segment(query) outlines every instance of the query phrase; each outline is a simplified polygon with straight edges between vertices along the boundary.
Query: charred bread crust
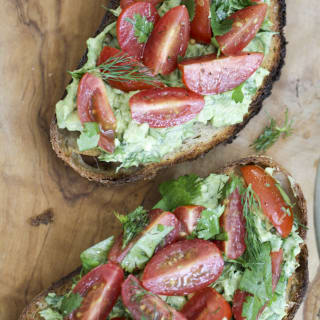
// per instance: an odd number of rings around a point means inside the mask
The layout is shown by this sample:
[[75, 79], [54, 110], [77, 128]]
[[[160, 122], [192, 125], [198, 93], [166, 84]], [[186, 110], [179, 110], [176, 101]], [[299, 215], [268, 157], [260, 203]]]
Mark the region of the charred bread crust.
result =
[[[308, 286], [308, 252], [306, 244], [304, 242], [301, 246], [301, 253], [295, 258], [299, 261], [299, 266], [289, 280], [287, 291], [288, 300], [287, 315], [281, 320], [289, 320], [293, 319], [298, 309], [302, 302]], [[72, 286], [72, 278], [81, 272], [79, 268], [54, 284], [48, 289], [36, 296], [24, 310], [19, 319], [20, 320], [29, 320], [33, 319], [37, 320], [41, 319], [38, 313], [46, 304], [44, 299], [49, 292], [55, 292], [60, 295]], [[231, 163], [216, 172], [230, 174], [237, 168], [242, 165], [255, 164], [264, 168], [269, 167], [275, 168], [275, 170], [282, 173], [287, 177], [290, 175], [287, 171], [270, 158], [263, 156], [252, 156]], [[296, 182], [293, 186], [294, 190], [298, 217], [301, 223], [306, 226], [307, 224], [307, 208], [305, 199], [300, 187]], [[306, 229], [300, 226], [298, 230], [301, 237], [304, 241], [306, 238]]]
[[[238, 124], [219, 129], [218, 133], [214, 132], [213, 129], [203, 125], [200, 129], [200, 137], [196, 137], [189, 140], [178, 150], [165, 156], [161, 162], [157, 163], [153, 163], [116, 171], [117, 164], [100, 162], [93, 154], [87, 153], [90, 157], [84, 156], [74, 150], [75, 148], [70, 147], [70, 140], [75, 141], [75, 133], [69, 132], [65, 130], [58, 129], [55, 114], [52, 121], [50, 130], [51, 142], [54, 150], [60, 158], [82, 176], [89, 180], [111, 185], [119, 185], [145, 179], [152, 179], [160, 170], [178, 163], [189, 160], [193, 160], [206, 153], [216, 146], [222, 143], [230, 143], [235, 139], [237, 135], [256, 114], [261, 110], [263, 100], [271, 94], [272, 85], [279, 77], [286, 53], [286, 41], [284, 35], [284, 27], [286, 23], [286, 7], [285, 0], [271, 0], [270, 18], [278, 34], [273, 37], [272, 43], [269, 54], [265, 60], [264, 65], [271, 73], [265, 78], [263, 83], [250, 106], [248, 114], [244, 118], [242, 122]], [[96, 34], [101, 32], [105, 26], [115, 20], [111, 13], [107, 12]], [[109, 8], [115, 8], [119, 5], [117, 0], [111, 0], [109, 4]], [[80, 62], [79, 67], [83, 66], [87, 59], [87, 51]], [[87, 163], [89, 159], [91, 163]]]

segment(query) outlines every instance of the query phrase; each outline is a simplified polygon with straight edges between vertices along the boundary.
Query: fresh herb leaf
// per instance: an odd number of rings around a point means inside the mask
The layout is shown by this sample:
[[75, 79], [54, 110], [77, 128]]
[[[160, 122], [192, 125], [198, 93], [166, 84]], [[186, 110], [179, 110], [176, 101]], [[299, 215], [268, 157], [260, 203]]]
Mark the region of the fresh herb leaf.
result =
[[193, 0], [182, 0], [181, 4], [186, 6], [187, 9], [189, 14], [190, 20], [191, 22], [194, 18], [195, 14], [195, 1]]
[[52, 292], [50, 292], [45, 299], [46, 303], [51, 307], [55, 309], [56, 309], [60, 310], [62, 301], [63, 300], [63, 296], [57, 296], [56, 293]]
[[79, 293], [74, 294], [72, 291], [69, 295], [64, 296], [64, 297], [62, 301], [60, 310], [63, 315], [65, 316], [70, 314], [75, 310], [79, 308], [83, 299], [83, 297], [81, 297]]
[[244, 99], [244, 95], [242, 90], [244, 83], [243, 81], [243, 83], [239, 85], [239, 86], [234, 89], [233, 88], [232, 96], [232, 100], [233, 100], [237, 103], [242, 103]]
[[244, 183], [243, 178], [237, 175], [232, 174], [229, 179], [227, 183], [225, 185], [222, 192], [223, 196], [223, 199], [226, 199], [238, 188], [239, 193], [242, 195], [245, 191]]
[[121, 299], [119, 298], [111, 311], [107, 319], [110, 320], [108, 319], [120, 318], [133, 319], [131, 316], [130, 312], [127, 310], [123, 303]]
[[145, 16], [141, 16], [140, 14], [134, 14], [134, 19], [126, 18], [126, 20], [134, 26], [134, 34], [137, 39], [139, 43], [146, 43], [154, 27], [153, 23], [152, 22], [147, 20]]
[[81, 134], [77, 140], [78, 147], [80, 151], [82, 151], [94, 148], [98, 146], [98, 144], [100, 137], [100, 132], [99, 125], [95, 122], [87, 122], [83, 124], [84, 128]]
[[270, 120], [270, 124], [267, 126], [265, 128], [261, 135], [255, 140], [251, 146], [252, 147], [258, 152], [262, 151], [263, 152], [270, 148], [279, 138], [282, 134], [283, 137], [287, 137], [292, 134], [292, 130], [293, 120], [289, 121], [288, 116], [288, 109], [286, 109], [284, 123], [282, 127], [277, 126], [277, 125], [276, 121], [272, 118]]
[[159, 297], [169, 305], [175, 309], [179, 311], [181, 310], [186, 303], [187, 302], [187, 298], [184, 296], [161, 296]]
[[212, 0], [215, 4], [216, 8], [216, 13], [219, 20], [223, 20], [225, 19], [235, 12], [244, 8], [251, 5], [255, 5], [256, 3], [251, 0]]
[[107, 260], [107, 255], [112, 246], [114, 242], [114, 237], [112, 236], [105, 240], [98, 243], [82, 252], [80, 255], [80, 260], [81, 258], [83, 268], [85, 273], [89, 272], [92, 269], [106, 262]]
[[39, 315], [46, 320], [63, 320], [63, 316], [57, 311], [54, 310], [50, 308], [48, 308], [39, 312]]
[[149, 221], [149, 217], [148, 212], [142, 207], [140, 206], [137, 208], [132, 212], [127, 215], [123, 215], [116, 213], [115, 214], [115, 215], [122, 224], [123, 226], [123, 243], [122, 248], [125, 248], [130, 241], [137, 235], [148, 225]]

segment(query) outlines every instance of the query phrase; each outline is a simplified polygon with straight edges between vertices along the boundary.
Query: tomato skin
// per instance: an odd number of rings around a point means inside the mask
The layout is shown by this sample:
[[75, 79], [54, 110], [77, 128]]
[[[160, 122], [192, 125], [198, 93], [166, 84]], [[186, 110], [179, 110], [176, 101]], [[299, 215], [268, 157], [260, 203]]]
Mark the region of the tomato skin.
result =
[[186, 304], [180, 312], [189, 320], [212, 320], [231, 319], [232, 316], [230, 304], [225, 300], [223, 296], [218, 293], [217, 291], [212, 288], [207, 287], [195, 293], [192, 297]]
[[233, 55], [237, 54], [243, 50], [255, 36], [259, 30], [263, 22], [267, 12], [268, 5], [263, 3], [261, 4], [253, 5], [242, 9], [234, 13], [230, 17], [233, 21], [232, 28], [229, 32], [224, 35], [215, 37], [220, 46], [221, 52], [225, 55]]
[[[154, 80], [154, 85], [140, 81], [122, 81], [108, 80], [108, 83], [114, 88], [120, 89], [125, 92], [140, 90], [152, 88], [157, 87], [164, 87], [163, 83], [159, 81]], [[135, 59], [127, 56], [127, 53], [112, 47], [106, 46], [102, 50], [97, 62], [97, 66], [103, 63], [107, 60], [112, 57], [121, 56], [125, 55], [131, 62], [133, 66], [139, 66], [143, 72], [150, 76], [152, 75], [151, 70], [146, 67], [142, 65], [142, 63]], [[117, 66], [126, 65], [125, 63], [118, 63]]]
[[224, 57], [216, 58], [215, 54], [208, 55], [194, 58], [186, 59], [179, 64], [179, 68], [182, 73], [182, 79], [185, 85], [189, 90], [202, 95], [217, 94], [234, 89], [236, 87], [249, 78], [258, 68], [262, 63], [264, 55], [261, 53], [250, 52], [252, 53], [243, 53], [236, 56]]
[[103, 80], [87, 72], [81, 79], [78, 87], [77, 96], [77, 108], [79, 117], [82, 124], [88, 122], [97, 122], [100, 126], [100, 139], [98, 145], [108, 152], [113, 153], [115, 147], [114, 142], [114, 131], [116, 128], [116, 120], [108, 100], [107, 93]]
[[[158, 297], [153, 294], [149, 293], [143, 289], [138, 279], [133, 276], [134, 275], [130, 275], [123, 284], [122, 287], [122, 299], [124, 304], [127, 308], [133, 317], [137, 320], [143, 319], [148, 320], [160, 319], [187, 320], [184, 316], [168, 305], [162, 300]], [[137, 296], [142, 298], [137, 300]]]
[[164, 128], [179, 125], [191, 120], [203, 109], [205, 102], [202, 96], [182, 88], [164, 88], [162, 89], [151, 89], [142, 91], [137, 93], [130, 98], [129, 102], [132, 118], [137, 122], [141, 124], [144, 123], [148, 123], [151, 128]]
[[81, 306], [70, 315], [69, 319], [74, 319], [84, 320], [88, 319], [105, 320], [116, 302], [121, 291], [121, 285], [124, 280], [124, 274], [121, 268], [116, 264], [109, 262], [109, 263], [96, 267], [83, 277], [77, 284], [73, 290], [73, 293], [79, 293], [83, 298]]
[[220, 218], [220, 224], [224, 230], [228, 235], [228, 241], [222, 241], [222, 249], [226, 255], [230, 259], [237, 259], [243, 254], [246, 249], [245, 238], [246, 232], [245, 223], [245, 219], [243, 215], [243, 207], [241, 201], [241, 196], [238, 189], [235, 189], [231, 194], [226, 202], [226, 208], [223, 214]]
[[178, 56], [184, 56], [187, 49], [189, 39], [190, 29], [189, 15], [185, 6], [181, 5], [171, 9], [156, 23], [147, 43], [145, 49], [143, 56], [143, 61], [146, 66], [153, 70], [154, 74], [158, 74], [167, 75], [176, 69]]
[[191, 23], [190, 36], [198, 42], [210, 44], [212, 35], [210, 21], [209, 17], [210, 7], [210, 0], [195, 0], [195, 14], [194, 18]]
[[188, 205], [186, 206], [181, 206], [175, 209], [174, 213], [181, 223], [183, 227], [183, 231], [188, 235], [192, 234], [192, 232], [196, 229], [199, 218], [200, 219], [202, 211], [206, 208], [205, 207], [196, 205]]
[[133, 4], [123, 9], [120, 15], [117, 20], [117, 37], [120, 47], [123, 51], [128, 53], [129, 55], [138, 60], [142, 60], [144, 50], [146, 43], [140, 43], [135, 35], [135, 29], [134, 25], [128, 21], [128, 19], [135, 20], [134, 15], [139, 14], [143, 17], [145, 17], [147, 21], [151, 22], [154, 24], [158, 21], [160, 17], [154, 5], [150, 3], [146, 2], [134, 2]]
[[131, 5], [136, 2], [147, 2], [153, 4], [155, 6], [163, 1], [164, 0], [120, 0], [120, 5], [121, 9], [123, 9]]
[[[251, 184], [253, 190], [259, 199], [261, 204], [261, 208], [264, 214], [269, 220], [276, 229], [282, 238], [286, 238], [290, 233], [292, 229], [293, 223], [293, 214], [291, 209], [285, 202], [275, 184], [276, 184], [275, 180], [262, 169], [262, 168], [255, 165], [249, 165], [241, 168], [241, 172], [244, 178], [247, 185]], [[284, 213], [283, 208], [290, 211], [290, 217], [285, 211]]]
[[246, 320], [246, 318], [242, 316], [242, 311], [244, 302], [245, 302], [247, 297], [251, 295], [250, 294], [244, 291], [241, 291], [239, 288], [237, 291], [236, 289], [233, 299], [232, 312], [235, 319], [236, 320]]
[[281, 248], [280, 250], [275, 252], [271, 252], [272, 273], [272, 286], [273, 292], [276, 288], [277, 284], [278, 284], [281, 273], [281, 267], [283, 259], [283, 249]]
[[172, 244], [162, 249], [155, 254], [147, 264], [142, 275], [142, 283], [144, 287], [154, 293], [166, 295], [183, 295], [195, 292], [207, 286], [218, 278], [223, 271], [224, 263], [221, 253], [214, 243], [205, 240], [195, 239], [180, 241]]

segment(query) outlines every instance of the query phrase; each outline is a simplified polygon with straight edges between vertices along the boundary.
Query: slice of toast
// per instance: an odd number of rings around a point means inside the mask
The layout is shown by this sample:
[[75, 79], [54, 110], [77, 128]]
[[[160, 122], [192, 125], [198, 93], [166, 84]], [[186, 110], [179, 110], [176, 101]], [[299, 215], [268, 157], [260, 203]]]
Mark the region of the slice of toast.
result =
[[[283, 188], [292, 199], [295, 204], [294, 212], [302, 225], [307, 225], [307, 211], [306, 202], [300, 186], [293, 181], [288, 172], [272, 160], [271, 158], [262, 156], [254, 156], [236, 161], [217, 171], [219, 173], [231, 174], [232, 172], [236, 172], [240, 165], [255, 164], [264, 168], [269, 167], [274, 168], [274, 175], [280, 181]], [[300, 265], [296, 270], [289, 280], [287, 291], [287, 314], [283, 320], [288, 320], [293, 318], [302, 301], [306, 291], [308, 283], [308, 252], [305, 242], [301, 246], [301, 252], [296, 258]], [[32, 320], [30, 319], [40, 320], [41, 318], [38, 313], [41, 310], [46, 307], [45, 298], [49, 292], [54, 292], [58, 295], [61, 295], [65, 293], [71, 288], [72, 282], [72, 278], [80, 272], [80, 268], [79, 268], [54, 284], [48, 289], [44, 291], [34, 298], [28, 306], [24, 310], [19, 319], [20, 320]], [[305, 240], [306, 236], [306, 229], [300, 226], [298, 231], [301, 238]], [[290, 176], [291, 184], [289, 180]]]
[[[210, 124], [206, 125], [198, 123], [195, 128], [196, 136], [187, 139], [179, 149], [166, 155], [160, 162], [141, 165], [139, 167], [123, 168], [116, 172], [116, 169], [119, 164], [102, 162], [97, 159], [97, 150], [90, 150], [81, 154], [77, 149], [77, 145], [76, 140], [79, 135], [79, 132], [71, 132], [66, 129], [62, 130], [57, 127], [57, 121], [55, 115], [52, 121], [50, 132], [52, 145], [59, 158], [63, 160], [82, 176], [88, 179], [106, 184], [122, 184], [128, 182], [132, 182], [144, 179], [150, 179], [154, 177], [160, 169], [188, 160], [194, 159], [221, 143], [231, 143], [241, 129], [245, 127], [249, 120], [261, 110], [263, 100], [271, 94], [272, 84], [279, 78], [281, 69], [284, 63], [286, 41], [284, 37], [283, 31], [286, 21], [286, 10], [285, 0], [271, 0], [270, 3], [269, 18], [273, 24], [273, 31], [278, 32], [273, 37], [269, 52], [266, 56], [262, 65], [266, 69], [270, 71], [270, 75], [266, 76], [261, 86], [257, 91], [250, 106], [249, 111], [245, 116], [242, 122], [237, 124], [217, 129], [212, 127]], [[107, 12], [96, 34], [101, 32], [108, 24], [115, 20], [111, 13]], [[109, 8], [116, 8], [119, 3], [117, 0], [111, 0], [109, 4]], [[86, 53], [82, 59], [79, 66], [80, 68], [86, 61]]]

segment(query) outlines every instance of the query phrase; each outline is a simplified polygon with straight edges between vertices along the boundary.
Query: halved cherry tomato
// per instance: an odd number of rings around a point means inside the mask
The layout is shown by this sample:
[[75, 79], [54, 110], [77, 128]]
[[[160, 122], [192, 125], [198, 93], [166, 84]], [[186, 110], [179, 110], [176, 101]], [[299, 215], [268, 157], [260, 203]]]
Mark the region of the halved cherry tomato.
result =
[[243, 305], [245, 302], [247, 297], [251, 295], [250, 294], [244, 291], [242, 291], [238, 289], [237, 291], [236, 289], [233, 299], [232, 312], [235, 319], [236, 320], [246, 320], [246, 318], [242, 316]]
[[235, 56], [216, 58], [215, 54], [208, 55], [194, 58], [186, 59], [179, 64], [179, 68], [182, 72], [182, 79], [186, 87], [190, 90], [199, 94], [205, 95], [212, 94], [217, 94], [234, 89], [236, 87], [249, 78], [258, 68], [261, 65], [264, 55], [261, 53], [250, 52], [252, 53], [243, 53]]
[[190, 29], [189, 15], [185, 6], [181, 5], [171, 9], [157, 22], [150, 36], [145, 48], [143, 58], [144, 64], [153, 70], [154, 74], [160, 74], [165, 75], [170, 73], [176, 69], [178, 56], [184, 56], [187, 49], [189, 39]]
[[197, 239], [180, 241], [172, 244], [162, 249], [156, 254], [152, 258], [146, 266], [142, 276], [142, 283], [144, 287], [154, 293], [166, 295], [182, 295], [194, 292], [207, 286], [218, 278], [223, 271], [224, 263], [221, 253], [214, 243], [208, 241]]
[[237, 188], [231, 194], [226, 202], [226, 208], [223, 214], [220, 218], [220, 224], [225, 232], [227, 233], [228, 237], [228, 241], [222, 241], [222, 247], [224, 252], [229, 259], [236, 259], [240, 257], [244, 252], [246, 248], [245, 239], [245, 235], [246, 231], [245, 226], [245, 219], [243, 215], [243, 207], [241, 201], [241, 197]]
[[155, 6], [159, 3], [160, 3], [164, 0], [120, 0], [120, 7], [123, 9], [131, 5], [136, 2], [147, 2], [153, 4]]
[[103, 80], [87, 72], [81, 79], [79, 85], [77, 93], [77, 108], [80, 120], [82, 124], [88, 122], [98, 122], [101, 131], [99, 143], [99, 146], [105, 150], [111, 153], [114, 151], [114, 131], [116, 128], [116, 120], [108, 100], [107, 93]]
[[[115, 48], [107, 46], [105, 46], [101, 52], [97, 62], [97, 67], [103, 63], [107, 60], [113, 57], [119, 57], [124, 56], [129, 59], [132, 66], [137, 66], [142, 69], [140, 71], [149, 76], [153, 76], [151, 70], [145, 66], [140, 62], [133, 58], [128, 56], [126, 53]], [[154, 83], [152, 84], [141, 81], [124, 81], [108, 80], [108, 83], [113, 87], [121, 90], [127, 92], [131, 91], [147, 89], [157, 87], [164, 87], [163, 83], [155, 79]], [[117, 63], [116, 66], [126, 66], [126, 63]]]
[[150, 216], [150, 222], [148, 226], [135, 238], [124, 248], [122, 248], [122, 235], [117, 239], [110, 251], [108, 255], [109, 260], [120, 264], [133, 246], [143, 235], [154, 227], [159, 224], [167, 226], [172, 226], [173, 230], [168, 234], [161, 245], [157, 249], [161, 247], [165, 246], [178, 240], [181, 228], [181, 224], [174, 214], [157, 209], [158, 210], [153, 210], [149, 212]]
[[185, 206], [181, 206], [175, 209], [174, 213], [179, 220], [182, 224], [183, 227], [183, 231], [187, 234], [185, 235], [189, 235], [196, 229], [199, 218], [200, 219], [202, 211], [206, 208], [205, 207], [196, 205], [189, 205]]
[[281, 272], [281, 267], [283, 259], [283, 249], [281, 248], [280, 250], [275, 252], [271, 252], [272, 271], [272, 286], [273, 292], [276, 288], [277, 284], [278, 284]]
[[210, 21], [209, 17], [210, 7], [210, 0], [195, 0], [195, 14], [194, 18], [191, 23], [191, 25], [190, 36], [198, 42], [203, 43], [210, 43], [212, 35]]
[[240, 10], [231, 15], [229, 18], [233, 20], [232, 29], [227, 33], [221, 36], [217, 36], [216, 39], [218, 42], [222, 52], [225, 55], [234, 55], [242, 51], [255, 36], [259, 30], [264, 19], [266, 15], [268, 6], [267, 4], [256, 4], [258, 5], [253, 5]]
[[148, 123], [151, 128], [160, 128], [176, 126], [191, 120], [203, 109], [205, 102], [202, 96], [182, 88], [164, 88], [162, 89], [151, 89], [138, 92], [130, 98], [129, 102], [132, 118], [139, 123]]
[[229, 304], [222, 295], [212, 288], [207, 287], [195, 293], [192, 297], [183, 308], [180, 312], [189, 320], [212, 320], [231, 319], [232, 315], [231, 308]]
[[251, 184], [253, 190], [259, 199], [261, 204], [261, 208], [264, 214], [269, 220], [273, 225], [281, 236], [285, 238], [289, 235], [292, 229], [293, 223], [293, 214], [291, 209], [285, 202], [280, 192], [276, 186], [276, 181], [261, 168], [255, 165], [249, 165], [241, 168], [241, 171], [246, 183]]
[[182, 314], [178, 312], [163, 301], [162, 299], [151, 293], [146, 291], [141, 285], [138, 279], [133, 276], [134, 275], [130, 275], [123, 284], [122, 287], [122, 299], [124, 304], [134, 318], [136, 320], [144, 319], [147, 320], [161, 319], [180, 320], [187, 320]]
[[124, 280], [124, 274], [121, 268], [116, 264], [111, 262], [99, 266], [92, 270], [79, 281], [73, 290], [73, 293], [79, 293], [83, 298], [83, 300], [80, 307], [71, 314], [70, 319], [81, 319], [85, 320], [90, 319], [101, 320], [105, 320], [116, 302], [121, 291], [121, 285]]
[[117, 38], [121, 49], [128, 54], [136, 59], [141, 60], [143, 56], [143, 52], [146, 44], [145, 42], [140, 42], [136, 36], [135, 31], [136, 27], [130, 21], [136, 22], [136, 15], [140, 15], [148, 21], [154, 24], [158, 21], [160, 17], [154, 5], [150, 3], [146, 2], [136, 2], [129, 6], [123, 9], [117, 21]]

